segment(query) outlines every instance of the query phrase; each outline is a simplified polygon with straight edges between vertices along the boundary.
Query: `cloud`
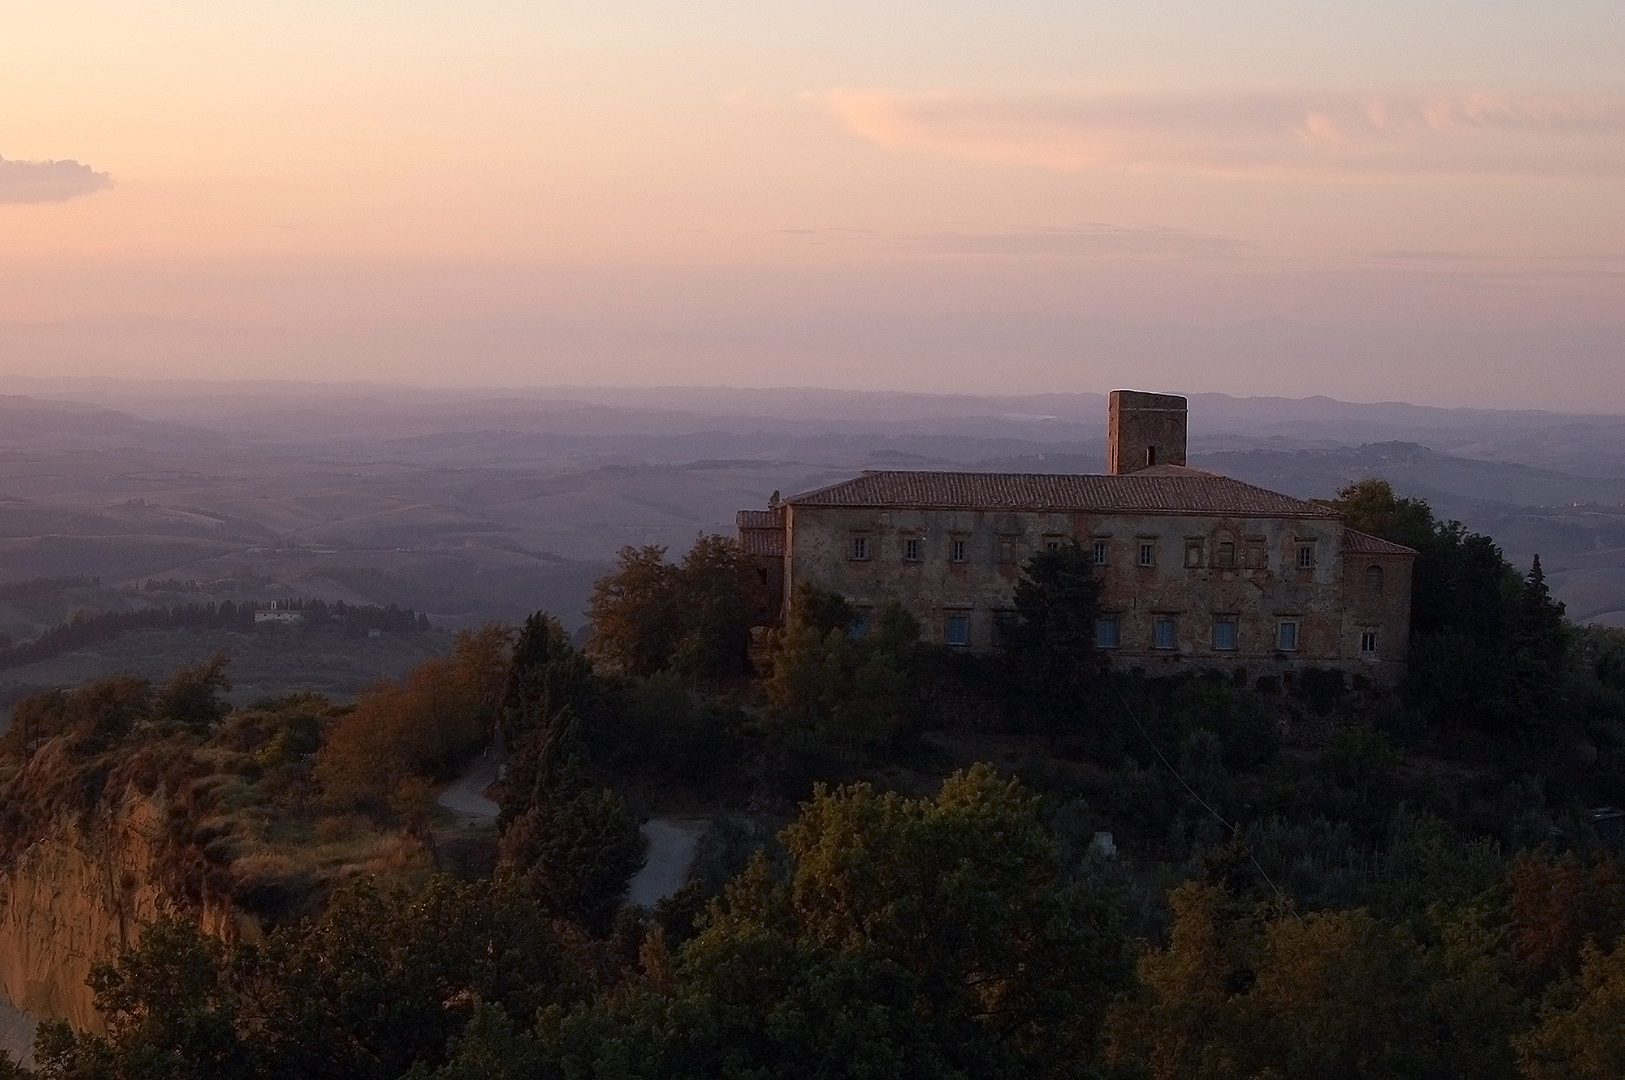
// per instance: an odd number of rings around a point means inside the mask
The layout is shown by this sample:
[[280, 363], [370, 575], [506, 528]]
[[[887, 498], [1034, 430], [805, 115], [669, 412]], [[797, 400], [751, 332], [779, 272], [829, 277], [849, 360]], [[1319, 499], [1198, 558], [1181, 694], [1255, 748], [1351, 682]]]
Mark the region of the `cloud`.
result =
[[835, 89], [818, 98], [851, 133], [887, 148], [925, 150], [977, 161], [1072, 170], [1111, 168], [1185, 171], [1265, 177], [1415, 174], [1497, 174], [1611, 177], [1625, 175], [1625, 95], [1603, 94], [1248, 92], [1001, 97]]
[[1225, 259], [1238, 257], [1254, 246], [1237, 238], [1159, 226], [1129, 227], [1093, 223], [1067, 227], [1047, 227], [1005, 232], [969, 233], [947, 232], [913, 237], [910, 246], [934, 253], [976, 255], [1032, 255], [1091, 258], [1126, 257], [1178, 257], [1204, 259]]
[[0, 158], [0, 204], [54, 202], [63, 201], [111, 187], [112, 181], [109, 174], [96, 172], [88, 166], [72, 160], [46, 161], [19, 161]]

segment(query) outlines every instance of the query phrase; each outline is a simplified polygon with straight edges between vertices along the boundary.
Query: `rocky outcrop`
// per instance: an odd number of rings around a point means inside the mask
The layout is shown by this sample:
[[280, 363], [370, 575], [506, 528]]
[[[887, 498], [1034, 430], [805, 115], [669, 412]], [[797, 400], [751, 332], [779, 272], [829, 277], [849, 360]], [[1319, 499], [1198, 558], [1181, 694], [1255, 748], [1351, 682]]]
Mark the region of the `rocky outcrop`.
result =
[[[0, 869], [0, 988], [14, 1005], [38, 1018], [67, 1020], [77, 1029], [94, 1031], [102, 1029], [86, 980], [95, 964], [111, 961], [138, 941], [142, 928], [178, 905], [165, 886], [166, 810], [163, 798], [130, 792], [109, 811], [98, 812], [88, 824], [64, 814]], [[255, 930], [252, 920], [235, 912], [227, 902], [206, 902], [201, 912], [191, 903], [185, 907], [200, 917], [206, 929], [229, 939]]]

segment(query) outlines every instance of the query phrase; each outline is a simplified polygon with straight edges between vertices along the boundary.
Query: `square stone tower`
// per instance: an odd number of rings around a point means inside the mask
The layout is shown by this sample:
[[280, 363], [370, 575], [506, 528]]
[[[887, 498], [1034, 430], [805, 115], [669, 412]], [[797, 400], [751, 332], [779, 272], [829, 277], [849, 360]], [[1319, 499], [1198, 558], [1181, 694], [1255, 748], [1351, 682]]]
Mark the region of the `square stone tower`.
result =
[[1114, 390], [1109, 397], [1107, 472], [1112, 475], [1126, 474], [1159, 465], [1185, 465], [1187, 452], [1187, 401], [1185, 397], [1128, 390]]

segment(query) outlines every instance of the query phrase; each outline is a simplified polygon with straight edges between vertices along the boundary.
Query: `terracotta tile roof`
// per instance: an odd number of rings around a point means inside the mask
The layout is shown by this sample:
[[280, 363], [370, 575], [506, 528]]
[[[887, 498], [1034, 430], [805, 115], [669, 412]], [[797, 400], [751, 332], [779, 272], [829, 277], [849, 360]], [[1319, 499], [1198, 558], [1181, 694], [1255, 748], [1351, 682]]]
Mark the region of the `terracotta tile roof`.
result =
[[1345, 529], [1343, 547], [1344, 554], [1404, 554], [1417, 555], [1417, 550], [1351, 529]]
[[1113, 513], [1180, 514], [1335, 519], [1341, 515], [1330, 508], [1250, 485], [1224, 476], [1188, 468], [1165, 466], [1124, 475], [867, 471], [853, 479], [789, 497], [785, 502], [799, 506], [846, 506], [892, 508], [965, 509]]
[[784, 521], [784, 509], [780, 506], [765, 510], [741, 510], [736, 513], [736, 521], [741, 549], [748, 555], [776, 557], [782, 557], [785, 552]]
[[749, 509], [738, 510], [736, 514], [736, 525], [740, 530], [782, 528], [784, 520], [784, 514], [782, 506], [763, 510]]

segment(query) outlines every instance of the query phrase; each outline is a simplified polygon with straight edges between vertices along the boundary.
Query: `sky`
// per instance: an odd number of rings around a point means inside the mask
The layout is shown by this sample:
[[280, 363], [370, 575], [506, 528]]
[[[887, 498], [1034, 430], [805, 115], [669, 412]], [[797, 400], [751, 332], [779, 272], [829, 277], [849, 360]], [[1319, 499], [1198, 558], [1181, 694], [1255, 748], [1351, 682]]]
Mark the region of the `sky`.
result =
[[1625, 5], [1613, 0], [1341, 1], [863, 0], [554, 3], [538, 0], [9, 0], [0, 26], [0, 374], [404, 381], [432, 385], [737, 385], [1007, 393], [1142, 388], [1625, 413]]

